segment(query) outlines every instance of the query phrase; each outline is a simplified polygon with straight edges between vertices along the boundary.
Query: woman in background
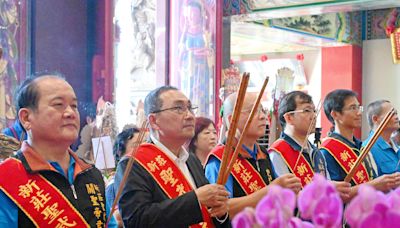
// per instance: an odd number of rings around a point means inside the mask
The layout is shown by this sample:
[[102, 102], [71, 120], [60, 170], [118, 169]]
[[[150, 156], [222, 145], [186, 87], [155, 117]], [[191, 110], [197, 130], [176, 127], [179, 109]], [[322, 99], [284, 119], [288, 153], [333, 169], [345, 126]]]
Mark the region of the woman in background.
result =
[[196, 117], [195, 131], [195, 135], [194, 136], [190, 142], [189, 147], [189, 151], [195, 154], [197, 158], [201, 161], [201, 162], [203, 166], [209, 153], [217, 144], [217, 134], [216, 130], [215, 125], [212, 120], [209, 119], [204, 117]]
[[[113, 148], [113, 152], [115, 159], [117, 165], [119, 161], [125, 154], [130, 152], [133, 148], [135, 142], [137, 141], [139, 129], [133, 126], [125, 127], [123, 131], [117, 135]], [[111, 208], [115, 198], [115, 196], [118, 190], [118, 186], [115, 186], [114, 181], [114, 176], [110, 177], [106, 189], [106, 203], [109, 204], [109, 208]], [[122, 219], [120, 215], [118, 210], [115, 210], [114, 215], [119, 227], [123, 227]]]

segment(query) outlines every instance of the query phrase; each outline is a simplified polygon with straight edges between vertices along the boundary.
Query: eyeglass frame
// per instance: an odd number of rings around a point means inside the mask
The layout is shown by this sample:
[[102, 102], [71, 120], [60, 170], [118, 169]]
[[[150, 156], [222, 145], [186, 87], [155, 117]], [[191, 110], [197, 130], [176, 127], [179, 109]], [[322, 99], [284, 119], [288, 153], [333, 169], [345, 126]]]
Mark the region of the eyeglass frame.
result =
[[[268, 110], [265, 108], [261, 106], [260, 105], [257, 109], [257, 114], [260, 115], [258, 114], [263, 113], [265, 115], [269, 114], [268, 113]], [[243, 113], [246, 112], [250, 113], [251, 112], [251, 108], [250, 110], [248, 109], [240, 111]]]
[[195, 114], [195, 110], [198, 109], [198, 106], [190, 104], [186, 105], [179, 105], [172, 107], [158, 110], [151, 112], [155, 114], [162, 112], [171, 110], [174, 111], [179, 114], [184, 114], [188, 112], [188, 111], [192, 113], [193, 114]]
[[296, 110], [286, 112], [285, 115], [287, 114], [302, 113], [310, 114], [313, 113], [315, 114], [317, 111], [316, 109], [306, 108], [302, 109]]
[[355, 112], [359, 112], [363, 113], [364, 111], [364, 107], [361, 105], [352, 105], [346, 108], [342, 108], [342, 111], [348, 111]]

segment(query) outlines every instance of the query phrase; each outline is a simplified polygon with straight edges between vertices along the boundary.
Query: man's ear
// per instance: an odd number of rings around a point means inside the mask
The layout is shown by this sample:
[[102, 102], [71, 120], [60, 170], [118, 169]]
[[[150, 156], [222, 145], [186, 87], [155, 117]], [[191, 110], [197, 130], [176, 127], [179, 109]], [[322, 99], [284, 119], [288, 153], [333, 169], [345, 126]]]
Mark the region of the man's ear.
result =
[[283, 116], [285, 120], [286, 124], [291, 124], [292, 120], [292, 115], [287, 113], [283, 115]]
[[159, 130], [160, 128], [157, 122], [156, 114], [149, 114], [148, 118], [149, 124], [151, 128], [151, 129], [155, 130]]
[[18, 113], [18, 117], [22, 126], [23, 126], [26, 131], [29, 131], [31, 128], [30, 116], [32, 111], [29, 109], [25, 108], [21, 108]]
[[379, 125], [379, 121], [378, 123], [379, 119], [379, 116], [377, 115], [372, 115], [372, 121], [375, 126], [375, 124]]
[[335, 121], [338, 117], [338, 112], [332, 110], [330, 113], [330, 114]]

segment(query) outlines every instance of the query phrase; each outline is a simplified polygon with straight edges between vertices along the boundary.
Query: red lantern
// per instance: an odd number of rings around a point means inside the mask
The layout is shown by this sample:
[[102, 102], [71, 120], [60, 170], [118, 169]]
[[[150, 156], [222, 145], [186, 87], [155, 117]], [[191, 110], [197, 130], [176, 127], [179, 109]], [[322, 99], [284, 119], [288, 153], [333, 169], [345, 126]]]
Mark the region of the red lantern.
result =
[[266, 55], [262, 55], [260, 58], [261, 61], [263, 62], [267, 61], [268, 57]]
[[298, 61], [303, 61], [304, 60], [304, 56], [301, 52], [299, 55], [298, 53], [296, 57]]

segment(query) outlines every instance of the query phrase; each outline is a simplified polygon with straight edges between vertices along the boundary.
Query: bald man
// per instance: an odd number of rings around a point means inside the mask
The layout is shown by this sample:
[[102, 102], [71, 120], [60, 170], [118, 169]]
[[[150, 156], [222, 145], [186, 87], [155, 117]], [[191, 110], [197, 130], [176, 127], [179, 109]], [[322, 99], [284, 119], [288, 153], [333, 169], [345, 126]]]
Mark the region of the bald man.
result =
[[[244, 137], [243, 143], [240, 147], [240, 153], [225, 186], [230, 194], [230, 198], [228, 202], [229, 213], [232, 218], [246, 207], [255, 207], [260, 200], [268, 193], [268, 184], [277, 184], [283, 187], [292, 189], [294, 192], [298, 192], [301, 187], [300, 179], [292, 174], [287, 174], [277, 178], [276, 177], [273, 167], [265, 148], [260, 147], [257, 143], [257, 139], [264, 135], [267, 123], [266, 118], [266, 111], [260, 106], [250, 125], [247, 133]], [[211, 151], [205, 167], [206, 176], [211, 183], [216, 183], [225, 145], [219, 145]], [[238, 132], [243, 132], [246, 123], [256, 99], [256, 95], [252, 94], [246, 94], [243, 106], [238, 123]], [[224, 103], [224, 122], [229, 130], [229, 124], [232, 120], [233, 109], [237, 96], [236, 92], [227, 97]]]

